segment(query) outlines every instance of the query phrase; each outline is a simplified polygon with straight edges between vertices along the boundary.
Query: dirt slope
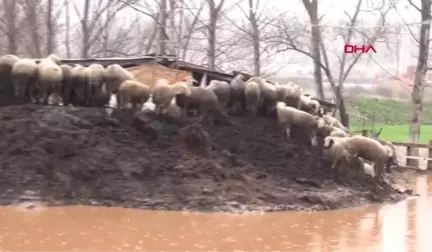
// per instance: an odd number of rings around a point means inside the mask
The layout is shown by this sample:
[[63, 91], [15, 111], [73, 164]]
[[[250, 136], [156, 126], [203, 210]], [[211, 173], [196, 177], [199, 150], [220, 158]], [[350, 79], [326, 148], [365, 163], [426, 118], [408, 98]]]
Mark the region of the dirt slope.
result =
[[[104, 110], [96, 108], [72, 108], [29, 105], [16, 106], [0, 107], [0, 190], [4, 194], [0, 197], [3, 205], [18, 201], [23, 192], [30, 190], [49, 204], [97, 204], [159, 209], [232, 210], [272, 210], [305, 209], [317, 210], [352, 206], [371, 202], [400, 199], [405, 196], [396, 193], [390, 186], [384, 185], [380, 193], [372, 195], [370, 179], [360, 177], [349, 180], [349, 185], [337, 185], [330, 180], [329, 170], [321, 165], [318, 155], [282, 137], [274, 120], [257, 117], [231, 117], [232, 125], [207, 127], [205, 132], [199, 126], [190, 126], [182, 129], [175, 125], [152, 122], [153, 134], [106, 118]], [[198, 149], [201, 153], [184, 147], [198, 135], [209, 142], [207, 154], [205, 145], [199, 145]], [[392, 177], [401, 175], [394, 171]]]

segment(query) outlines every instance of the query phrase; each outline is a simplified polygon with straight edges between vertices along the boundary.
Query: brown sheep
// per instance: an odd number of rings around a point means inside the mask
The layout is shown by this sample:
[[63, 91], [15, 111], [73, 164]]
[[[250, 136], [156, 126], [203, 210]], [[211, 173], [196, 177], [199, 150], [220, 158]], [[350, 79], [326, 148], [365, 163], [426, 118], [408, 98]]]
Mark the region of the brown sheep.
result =
[[88, 93], [87, 95], [89, 74], [87, 68], [84, 67], [80, 65], [75, 65], [72, 70], [72, 80], [71, 89], [75, 99], [76, 100], [74, 105], [78, 105], [85, 106], [86, 104]]

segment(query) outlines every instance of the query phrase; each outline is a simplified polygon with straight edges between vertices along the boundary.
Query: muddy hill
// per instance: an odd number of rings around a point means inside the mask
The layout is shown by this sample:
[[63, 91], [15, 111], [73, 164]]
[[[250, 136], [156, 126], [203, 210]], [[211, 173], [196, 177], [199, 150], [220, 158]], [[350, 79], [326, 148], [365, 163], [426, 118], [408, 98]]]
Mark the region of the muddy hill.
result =
[[[31, 192], [48, 204], [89, 204], [177, 210], [183, 209], [228, 211], [233, 210], [318, 210], [340, 208], [374, 202], [400, 199], [403, 195], [399, 194], [387, 184], [383, 184], [379, 193], [372, 193], [371, 179], [360, 175], [348, 176], [344, 185], [334, 183], [330, 178], [330, 170], [321, 164], [319, 154], [288, 140], [278, 131], [276, 121], [261, 117], [231, 116], [231, 124], [203, 127], [195, 124], [184, 126], [156, 121], [148, 124], [138, 123], [134, 120], [127, 124], [106, 116], [105, 109], [62, 107], [31, 105], [0, 106], [0, 179], [1, 203], [8, 204], [19, 201], [25, 192]], [[387, 179], [401, 174], [394, 172]]]

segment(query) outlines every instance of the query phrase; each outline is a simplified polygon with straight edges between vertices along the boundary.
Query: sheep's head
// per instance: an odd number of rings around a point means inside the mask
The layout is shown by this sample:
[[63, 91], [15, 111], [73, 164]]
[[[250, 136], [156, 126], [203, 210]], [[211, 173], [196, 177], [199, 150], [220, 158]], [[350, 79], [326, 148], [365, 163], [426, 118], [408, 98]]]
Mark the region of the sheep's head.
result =
[[238, 74], [235, 78], [239, 80], [243, 80], [243, 82], [245, 78], [242, 74]]
[[326, 137], [324, 140], [323, 148], [326, 149], [328, 149], [332, 147], [334, 143], [334, 139], [331, 137]]

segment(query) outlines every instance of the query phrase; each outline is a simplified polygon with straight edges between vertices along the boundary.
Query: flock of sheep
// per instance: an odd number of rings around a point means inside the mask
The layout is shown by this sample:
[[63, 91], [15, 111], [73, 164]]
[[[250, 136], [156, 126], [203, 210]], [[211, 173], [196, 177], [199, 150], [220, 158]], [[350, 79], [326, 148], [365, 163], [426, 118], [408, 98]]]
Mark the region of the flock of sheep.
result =
[[116, 97], [118, 109], [130, 109], [153, 113], [170, 117], [187, 117], [192, 113], [199, 115], [201, 120], [206, 119], [210, 123], [217, 119], [229, 120], [228, 115], [245, 113], [271, 117], [275, 115], [283, 132], [289, 138], [293, 135], [291, 130], [293, 126], [309, 137], [311, 146], [318, 146], [317, 137], [324, 139], [322, 148], [324, 160], [330, 164], [336, 177], [341, 161], [361, 160], [364, 165], [364, 171], [379, 181], [386, 170], [392, 165], [397, 164], [395, 149], [391, 143], [353, 134], [334, 117], [324, 114], [324, 110], [320, 103], [310, 95], [304, 93], [298, 85], [292, 83], [284, 85], [277, 83], [273, 84], [260, 77], [252, 77], [248, 79], [241, 75], [236, 75], [230, 83], [214, 80], [207, 85], [193, 86], [197, 81], [191, 77], [172, 83], [165, 79], [158, 79], [154, 85], [148, 85], [137, 80], [133, 73], [117, 64], [113, 64], [106, 67], [99, 64], [92, 64], [87, 67], [79, 65], [72, 66], [62, 63], [58, 56], [52, 54], [36, 63], [33, 59], [20, 58], [14, 55], [5, 55], [0, 58], [0, 77], [9, 76], [13, 83], [15, 98], [25, 102], [47, 104], [50, 96], [52, 103], [63, 105], [94, 106], [95, 96]]

